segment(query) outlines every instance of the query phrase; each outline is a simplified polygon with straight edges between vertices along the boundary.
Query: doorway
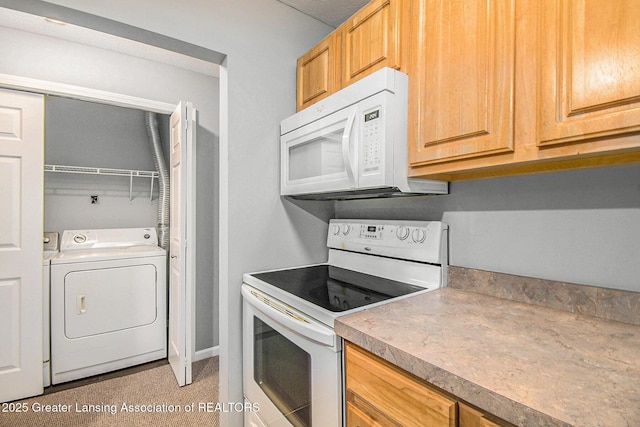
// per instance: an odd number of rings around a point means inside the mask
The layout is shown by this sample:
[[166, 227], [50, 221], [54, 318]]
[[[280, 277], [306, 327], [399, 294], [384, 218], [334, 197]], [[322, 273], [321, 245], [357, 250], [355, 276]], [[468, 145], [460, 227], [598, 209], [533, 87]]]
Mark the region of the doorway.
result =
[[[199, 314], [195, 339], [198, 359], [217, 354], [217, 277], [213, 270], [218, 224], [217, 205], [218, 145], [220, 113], [220, 80], [217, 75], [218, 66], [210, 60], [194, 58], [83, 28], [67, 25], [63, 28], [45, 23], [41, 17], [3, 9], [3, 34], [23, 50], [16, 56], [25, 59], [14, 66], [9, 64], [2, 69], [13, 73], [0, 75], [0, 87], [72, 98], [118, 106], [137, 108], [162, 114], [171, 114], [178, 99], [190, 99], [199, 110], [197, 126], [198, 142], [198, 180], [204, 184], [198, 190], [198, 227], [201, 231], [197, 244], [198, 267], [197, 282], [197, 307]], [[54, 30], [48, 31], [46, 25]]]
[[[10, 131], [3, 140], [2, 158], [7, 160], [3, 170], [8, 178], [2, 188], [2, 195], [16, 201], [6, 213], [15, 219], [3, 233], [3, 240], [9, 241], [14, 236], [10, 251], [16, 258], [15, 263], [22, 268], [6, 289], [10, 294], [4, 303], [5, 312], [12, 318], [6, 320], [19, 319], [20, 326], [11, 321], [3, 322], [0, 332], [9, 342], [7, 354], [2, 358], [7, 367], [16, 366], [18, 370], [10, 369], [0, 375], [0, 384], [3, 390], [2, 401], [13, 400], [41, 393], [49, 375], [39, 378], [33, 372], [43, 372], [36, 359], [48, 364], [47, 334], [46, 318], [43, 329], [43, 313], [48, 312], [46, 291], [52, 289], [56, 291], [51, 301], [61, 300], [59, 313], [63, 313], [65, 320], [57, 319], [55, 310], [50, 311], [55, 324], [67, 324], [67, 315], [74, 311], [67, 299], [67, 281], [54, 288], [26, 272], [40, 271], [40, 262], [35, 262], [42, 250], [37, 244], [33, 245], [34, 235], [24, 232], [37, 230], [42, 237], [43, 190], [41, 185], [31, 184], [41, 182], [45, 166], [42, 154], [44, 143], [43, 97], [28, 93], [3, 90], [1, 100], [3, 129]], [[195, 233], [195, 174], [192, 170], [195, 121], [195, 112], [191, 104], [180, 102], [170, 117], [170, 158], [173, 196], [171, 206], [172, 222], [170, 259], [171, 271], [169, 282], [169, 344], [169, 360], [179, 385], [191, 384], [191, 364], [194, 352], [193, 327], [194, 321]], [[81, 166], [47, 165], [51, 173], [58, 167], [62, 170], [78, 172], [96, 168]], [[155, 283], [165, 283], [166, 265], [156, 264], [156, 269], [162, 271], [153, 275]], [[82, 296], [79, 310], [74, 314], [83, 315], [89, 311]], [[155, 299], [164, 307], [164, 284]], [[14, 145], [32, 147], [12, 155]], [[131, 358], [133, 364], [151, 360], [147, 357], [144, 361], [137, 356]], [[31, 306], [41, 306], [43, 311], [26, 309], [29, 302]], [[155, 350], [152, 357], [163, 357], [161, 350]], [[111, 369], [117, 369], [113, 361], [105, 364]], [[98, 202], [98, 195], [90, 195], [91, 202]], [[192, 242], [194, 247], [187, 253], [187, 242]], [[154, 322], [160, 330], [164, 330], [164, 323]], [[78, 151], [77, 147], [67, 147], [65, 151]], [[107, 317], [118, 316], [116, 306], [113, 313]], [[133, 195], [132, 181], [130, 187], [130, 202]], [[109, 343], [112, 337], [106, 334], [104, 339]], [[22, 134], [28, 135], [30, 139], [23, 141]], [[84, 218], [91, 218], [91, 214], [85, 211]], [[153, 188], [148, 199], [153, 200]], [[58, 261], [55, 256], [50, 263]], [[10, 297], [17, 292], [19, 297]], [[35, 127], [41, 129], [34, 134]], [[162, 342], [163, 335], [157, 335]], [[95, 125], [91, 136], [95, 135]], [[68, 132], [68, 126], [62, 126]]]

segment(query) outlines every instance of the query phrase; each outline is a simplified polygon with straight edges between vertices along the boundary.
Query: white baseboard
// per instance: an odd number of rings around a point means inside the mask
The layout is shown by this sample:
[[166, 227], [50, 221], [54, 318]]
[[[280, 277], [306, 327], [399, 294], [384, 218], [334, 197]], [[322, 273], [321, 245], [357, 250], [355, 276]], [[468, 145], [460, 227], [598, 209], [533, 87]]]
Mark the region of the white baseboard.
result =
[[219, 355], [219, 346], [216, 346], [212, 347], [196, 351], [193, 360], [194, 362], [217, 356]]

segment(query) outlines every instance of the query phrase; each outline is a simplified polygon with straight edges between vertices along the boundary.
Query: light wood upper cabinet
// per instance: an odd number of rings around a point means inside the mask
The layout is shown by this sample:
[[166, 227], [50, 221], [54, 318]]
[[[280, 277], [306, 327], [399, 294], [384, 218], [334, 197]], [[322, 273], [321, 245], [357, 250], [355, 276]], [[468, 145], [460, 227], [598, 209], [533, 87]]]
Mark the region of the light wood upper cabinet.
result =
[[373, 0], [298, 62], [298, 110], [385, 66], [398, 69], [409, 75], [408, 144], [410, 177], [453, 181], [640, 162], [640, 2], [636, 0]]
[[[410, 94], [409, 126], [410, 177], [454, 181], [640, 162], [640, 2], [629, 0], [570, 0], [464, 1], [464, 8], [456, 2], [441, 6], [439, 11], [452, 9], [465, 10], [470, 7], [483, 12], [473, 16], [488, 17], [486, 27], [480, 19], [469, 24], [459, 24], [463, 33], [476, 31], [479, 46], [484, 46], [494, 24], [497, 31], [484, 63], [475, 61], [485, 56], [480, 47], [474, 49], [472, 44], [459, 45], [453, 31], [434, 30], [433, 5], [427, 0], [413, 0], [411, 40], [416, 46], [442, 45], [449, 48], [447, 72], [428, 70], [434, 63], [439, 64], [438, 57], [410, 61]], [[458, 62], [466, 65], [469, 75], [455, 73]], [[486, 64], [489, 72], [482, 74], [474, 63]], [[489, 142], [481, 144], [477, 138], [489, 138]], [[445, 14], [441, 26], [452, 16]], [[433, 94], [427, 93], [430, 86], [436, 87]], [[418, 56], [425, 50], [424, 46], [416, 51]], [[448, 73], [450, 82], [441, 83]], [[461, 36], [463, 40], [473, 40], [470, 36]]]
[[401, 43], [402, 0], [373, 0], [338, 28], [342, 35], [342, 60], [341, 67], [342, 77], [341, 86], [345, 87], [361, 78], [366, 76], [383, 67], [401, 68]]
[[640, 3], [636, 0], [565, 1], [547, 0], [539, 4], [540, 23], [539, 28], [539, 62], [538, 85], [539, 89], [538, 128], [538, 145], [544, 147], [596, 138], [611, 137], [640, 131]]
[[407, 43], [403, 49], [401, 41], [403, 27], [402, 22], [407, 19], [409, 0], [372, 0], [333, 32], [325, 39], [298, 60], [297, 65], [297, 112], [360, 79], [384, 67], [389, 67], [402, 70], [402, 50], [409, 47]]
[[298, 59], [297, 64], [297, 110], [299, 111], [337, 91], [340, 85], [339, 65], [339, 51], [340, 33], [334, 32], [303, 56]]
[[514, 116], [515, 0], [466, 1], [412, 0], [410, 30], [411, 50], [409, 72], [409, 143], [410, 163], [414, 166], [512, 151], [514, 146]]

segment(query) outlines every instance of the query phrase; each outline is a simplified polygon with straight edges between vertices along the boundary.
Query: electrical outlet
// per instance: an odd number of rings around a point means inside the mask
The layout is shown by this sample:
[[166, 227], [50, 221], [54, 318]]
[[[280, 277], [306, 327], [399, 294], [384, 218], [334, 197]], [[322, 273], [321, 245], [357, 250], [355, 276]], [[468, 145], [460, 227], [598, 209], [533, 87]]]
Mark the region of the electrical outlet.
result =
[[91, 204], [98, 204], [98, 195], [92, 195], [90, 196], [91, 200]]

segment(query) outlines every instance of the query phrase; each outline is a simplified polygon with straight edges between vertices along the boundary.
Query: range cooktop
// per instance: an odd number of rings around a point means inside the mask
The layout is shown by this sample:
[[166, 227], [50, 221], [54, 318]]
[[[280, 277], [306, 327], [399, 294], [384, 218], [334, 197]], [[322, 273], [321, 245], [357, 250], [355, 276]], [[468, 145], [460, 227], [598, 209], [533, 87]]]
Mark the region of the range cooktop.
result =
[[337, 267], [329, 265], [315, 265], [313, 266], [259, 273], [254, 273], [252, 276], [282, 290], [335, 313], [341, 312], [387, 300], [393, 298], [425, 290], [422, 287]]

